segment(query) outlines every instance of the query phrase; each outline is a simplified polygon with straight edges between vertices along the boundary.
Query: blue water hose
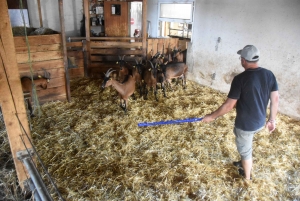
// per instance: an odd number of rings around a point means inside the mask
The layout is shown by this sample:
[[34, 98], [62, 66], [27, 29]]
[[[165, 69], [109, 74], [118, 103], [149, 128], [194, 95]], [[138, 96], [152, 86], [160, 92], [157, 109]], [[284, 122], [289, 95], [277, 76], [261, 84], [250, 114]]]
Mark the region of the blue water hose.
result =
[[140, 127], [153, 126], [159, 125], [176, 124], [184, 123], [193, 122], [200, 121], [204, 118], [200, 117], [202, 118], [190, 118], [179, 120], [170, 120], [166, 121], [150, 122], [146, 122], [138, 123], [139, 128]]

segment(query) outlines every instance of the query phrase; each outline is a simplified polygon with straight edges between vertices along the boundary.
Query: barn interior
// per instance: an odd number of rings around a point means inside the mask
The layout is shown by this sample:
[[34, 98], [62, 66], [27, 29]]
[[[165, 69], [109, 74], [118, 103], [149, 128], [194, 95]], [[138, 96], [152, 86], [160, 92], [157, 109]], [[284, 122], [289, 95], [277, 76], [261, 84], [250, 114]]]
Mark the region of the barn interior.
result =
[[[212, 2], [187, 0], [173, 3], [163, 0], [118, 1], [86, 0], [75, 2], [68, 0], [60, 0], [50, 3], [44, 0], [28, 1], [1, 1], [1, 39], [0, 104], [1, 108], [0, 125], [1, 152], [0, 189], [0, 200], [300, 200], [299, 180], [299, 165], [300, 105], [297, 96], [300, 92], [299, 83], [299, 37], [300, 26], [298, 22], [300, 2], [296, 0], [285, 3], [281, 0], [267, 3], [256, 0], [256, 5], [246, 1], [237, 3], [213, 1]], [[254, 153], [253, 180], [251, 185], [245, 184], [232, 162], [239, 160], [234, 141], [233, 129], [235, 114], [234, 110], [210, 124], [204, 124], [199, 121], [142, 127], [140, 123], [163, 122], [170, 120], [198, 119], [218, 108], [225, 100], [233, 77], [242, 71], [236, 51], [249, 43], [258, 44], [263, 56], [260, 62], [275, 73], [279, 84], [280, 104], [276, 130], [271, 134], [264, 130], [257, 134], [254, 141]], [[135, 66], [138, 62], [149, 60], [158, 52], [165, 55], [167, 60], [175, 49], [186, 50], [184, 62], [188, 67], [186, 90], [180, 81], [172, 80], [172, 88], [166, 88], [166, 98], [161, 86], [157, 85], [157, 98], [151, 88], [147, 98], [136, 89], [133, 96], [129, 98], [127, 112], [121, 108], [117, 91], [113, 87], [101, 88], [108, 68], [119, 72], [121, 59]], [[51, 76], [46, 89], [38, 85], [32, 94], [22, 91], [21, 77], [34, 78], [47, 73]], [[178, 18], [177, 12], [168, 12], [177, 9], [187, 11]], [[29, 104], [33, 104], [34, 116], [30, 116]], [[118, 79], [116, 72], [111, 74], [112, 79]], [[264, 19], [272, 16], [275, 20], [271, 22]], [[273, 33], [280, 26], [284, 31]], [[243, 8], [243, 4], [247, 5], [250, 12]], [[251, 25], [253, 17], [256, 23]]]

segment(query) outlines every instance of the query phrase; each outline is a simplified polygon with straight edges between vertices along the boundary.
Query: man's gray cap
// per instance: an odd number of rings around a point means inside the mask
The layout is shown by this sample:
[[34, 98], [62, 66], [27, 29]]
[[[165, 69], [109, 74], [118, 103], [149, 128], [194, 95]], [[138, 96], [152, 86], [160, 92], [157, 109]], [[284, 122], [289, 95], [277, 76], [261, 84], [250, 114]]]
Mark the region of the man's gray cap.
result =
[[255, 46], [251, 45], [246, 45], [245, 47], [237, 52], [237, 54], [242, 55], [240, 56], [248, 61], [257, 61], [259, 60], [259, 56], [260, 52], [259, 51]]

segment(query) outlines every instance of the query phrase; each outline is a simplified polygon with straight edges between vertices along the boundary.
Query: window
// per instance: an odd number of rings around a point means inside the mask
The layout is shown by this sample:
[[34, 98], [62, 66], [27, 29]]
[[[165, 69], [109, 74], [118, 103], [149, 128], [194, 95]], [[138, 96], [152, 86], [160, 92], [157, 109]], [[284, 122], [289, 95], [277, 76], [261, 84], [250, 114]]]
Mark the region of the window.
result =
[[160, 3], [159, 6], [159, 31], [158, 36], [165, 37], [175, 37], [191, 39], [192, 37], [192, 26], [193, 20], [194, 2], [190, 2], [186, 3]]
[[192, 20], [192, 9], [193, 5], [190, 3], [183, 3], [185, 4], [177, 3], [161, 3], [160, 6], [160, 18], [167, 18], [185, 20]]

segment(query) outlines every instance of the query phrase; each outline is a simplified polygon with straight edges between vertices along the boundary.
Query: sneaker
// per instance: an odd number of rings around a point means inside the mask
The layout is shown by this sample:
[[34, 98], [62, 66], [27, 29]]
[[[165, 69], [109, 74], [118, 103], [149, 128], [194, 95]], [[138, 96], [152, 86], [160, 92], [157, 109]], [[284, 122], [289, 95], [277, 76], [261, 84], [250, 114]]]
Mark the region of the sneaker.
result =
[[239, 168], [238, 171], [240, 176], [244, 177], [245, 175], [244, 170], [241, 168]]
[[242, 165], [241, 159], [240, 161], [234, 162], [233, 161], [233, 165], [239, 168], [243, 168]]
[[240, 176], [242, 176], [244, 180], [251, 181], [252, 181], [252, 177], [249, 178], [251, 179], [246, 179], [245, 176], [244, 170], [241, 168], [239, 168], [238, 171]]

